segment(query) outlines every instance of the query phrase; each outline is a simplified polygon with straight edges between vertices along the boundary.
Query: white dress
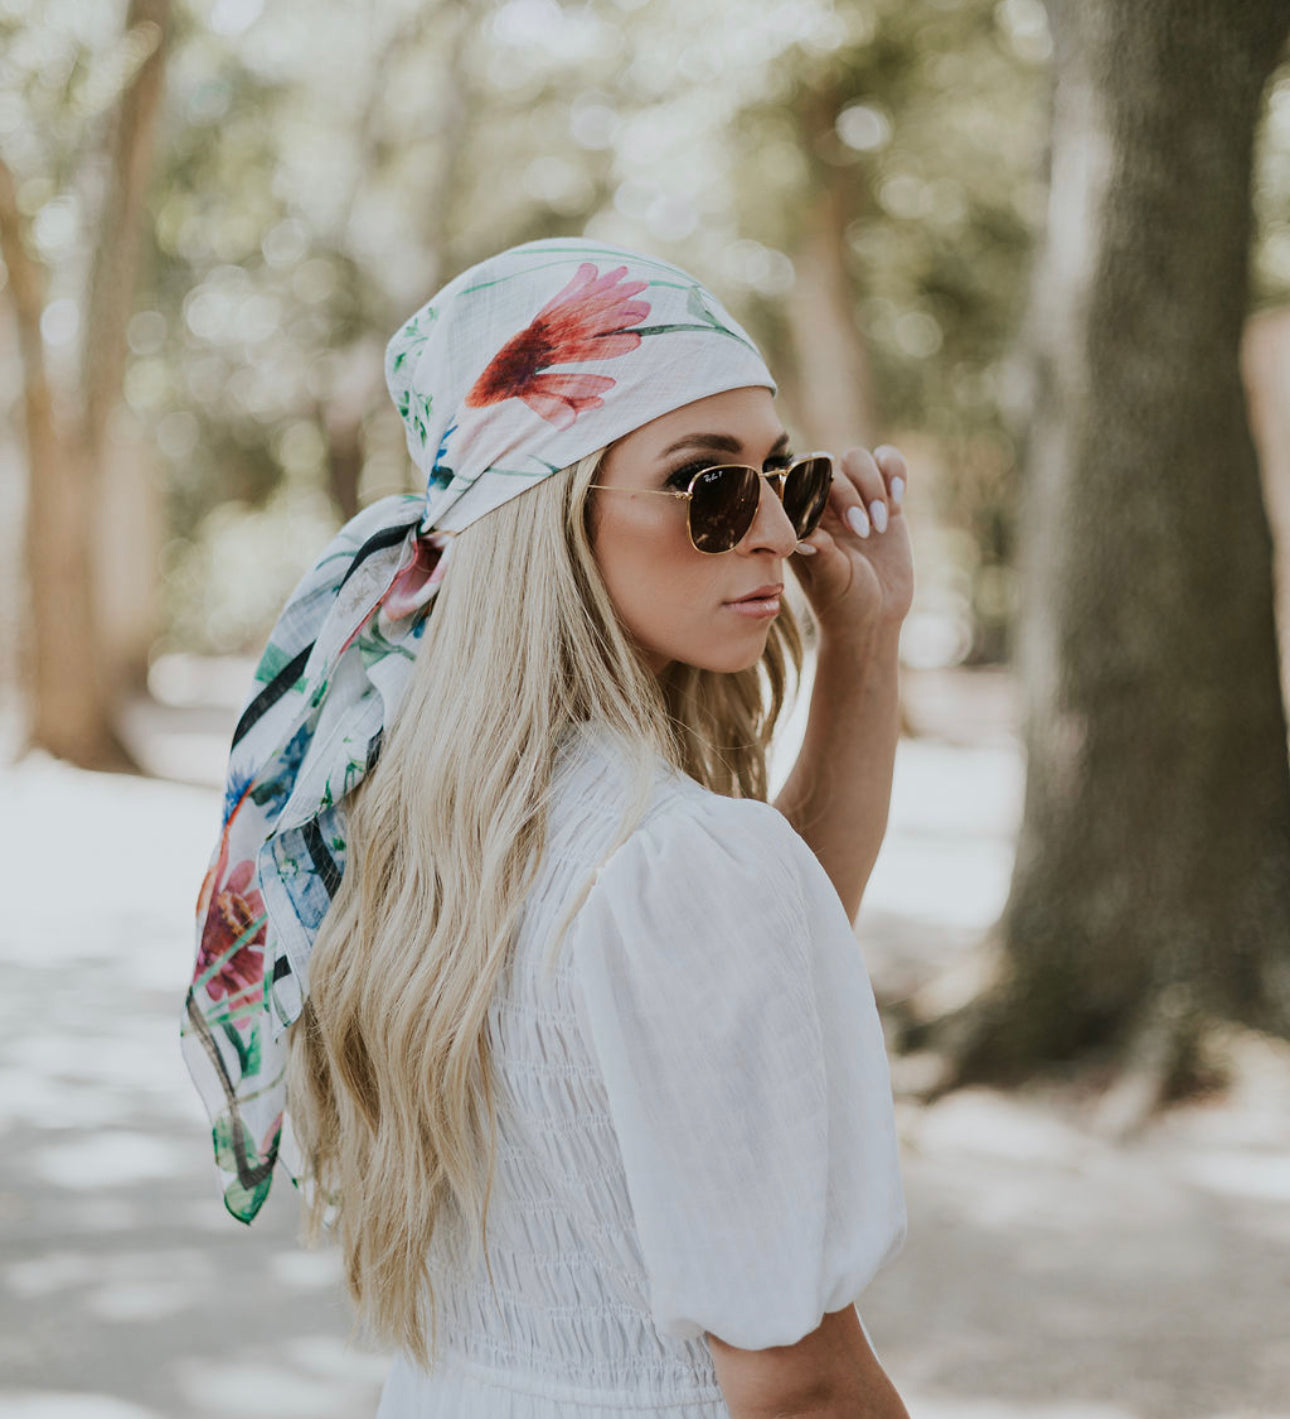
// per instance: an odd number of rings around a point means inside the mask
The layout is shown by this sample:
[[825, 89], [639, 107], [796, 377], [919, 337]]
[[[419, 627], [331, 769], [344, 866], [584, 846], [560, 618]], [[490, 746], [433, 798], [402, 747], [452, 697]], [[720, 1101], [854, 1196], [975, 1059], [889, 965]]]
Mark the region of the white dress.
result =
[[395, 1359], [382, 1393], [377, 1419], [729, 1419], [703, 1332], [745, 1349], [792, 1344], [854, 1299], [902, 1246], [906, 1223], [888, 1066], [869, 978], [847, 915], [819, 860], [778, 810], [766, 803], [717, 795], [660, 762], [652, 803], [641, 825], [604, 863], [560, 950], [553, 977], [542, 973], [543, 950], [565, 907], [612, 842], [626, 802], [626, 779], [607, 731], [582, 725], [561, 742], [546, 854], [489, 1018], [499, 1096], [499, 1152], [488, 1219], [489, 1278], [483, 1263], [467, 1268], [451, 1244], [433, 1245], [428, 1269], [439, 1300], [441, 1357], [430, 1374], [403, 1355]]

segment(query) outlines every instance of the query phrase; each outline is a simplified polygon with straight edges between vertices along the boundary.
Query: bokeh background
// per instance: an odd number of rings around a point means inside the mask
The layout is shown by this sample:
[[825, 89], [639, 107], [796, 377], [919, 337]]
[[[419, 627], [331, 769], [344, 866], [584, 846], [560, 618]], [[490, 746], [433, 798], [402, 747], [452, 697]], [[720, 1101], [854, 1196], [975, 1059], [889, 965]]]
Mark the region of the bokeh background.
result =
[[[1290, 1398], [1290, 804], [1284, 712], [1290, 681], [1290, 23], [1280, 1], [1051, 0], [313, 0], [0, 0], [0, 859], [5, 905], [0, 927], [0, 1414], [66, 1419], [370, 1414], [386, 1361], [351, 1345], [334, 1255], [301, 1251], [285, 1182], [250, 1232], [221, 1211], [202, 1116], [177, 1054], [178, 1011], [193, 955], [191, 912], [214, 834], [227, 740], [264, 638], [285, 595], [338, 525], [371, 499], [415, 485], [399, 419], [382, 385], [382, 347], [399, 322], [456, 272], [506, 245], [577, 232], [672, 258], [710, 284], [760, 340], [781, 383], [780, 414], [802, 447], [895, 444], [906, 454], [918, 590], [901, 638], [903, 721], [889, 831], [856, 926], [888, 1028], [910, 1199], [910, 1242], [862, 1302], [868, 1328], [912, 1415], [935, 1419], [1286, 1419]], [[776, 746], [775, 786], [785, 779], [804, 725], [804, 694]]]

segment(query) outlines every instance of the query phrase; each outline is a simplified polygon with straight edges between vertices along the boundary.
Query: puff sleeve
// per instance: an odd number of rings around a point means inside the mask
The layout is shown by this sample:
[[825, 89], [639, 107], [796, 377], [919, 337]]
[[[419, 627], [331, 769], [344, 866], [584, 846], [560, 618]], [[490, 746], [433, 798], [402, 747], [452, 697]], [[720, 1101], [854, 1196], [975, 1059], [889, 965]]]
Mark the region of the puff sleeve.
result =
[[575, 920], [570, 944], [579, 1018], [601, 1071], [647, 1272], [652, 1319], [661, 1334], [687, 1340], [708, 1331], [731, 1345], [754, 1349], [793, 1343], [817, 1327], [825, 1313], [850, 1304], [903, 1244], [906, 1222], [888, 1064], [871, 984], [847, 913], [816, 856], [777, 809], [758, 800], [682, 796], [645, 821], [605, 864]]

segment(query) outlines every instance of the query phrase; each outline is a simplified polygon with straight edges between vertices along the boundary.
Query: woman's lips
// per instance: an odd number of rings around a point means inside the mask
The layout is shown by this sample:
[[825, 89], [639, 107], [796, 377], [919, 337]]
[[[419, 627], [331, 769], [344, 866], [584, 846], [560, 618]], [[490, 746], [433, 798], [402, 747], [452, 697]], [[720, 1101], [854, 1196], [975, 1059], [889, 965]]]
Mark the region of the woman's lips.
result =
[[783, 592], [783, 582], [773, 584], [764, 584], [748, 592], [736, 602], [728, 603], [733, 604], [751, 600], [766, 600], [778, 597]]
[[778, 594], [767, 597], [754, 597], [726, 603], [728, 607], [745, 616], [756, 618], [771, 618], [778, 614], [780, 607], [780, 598]]

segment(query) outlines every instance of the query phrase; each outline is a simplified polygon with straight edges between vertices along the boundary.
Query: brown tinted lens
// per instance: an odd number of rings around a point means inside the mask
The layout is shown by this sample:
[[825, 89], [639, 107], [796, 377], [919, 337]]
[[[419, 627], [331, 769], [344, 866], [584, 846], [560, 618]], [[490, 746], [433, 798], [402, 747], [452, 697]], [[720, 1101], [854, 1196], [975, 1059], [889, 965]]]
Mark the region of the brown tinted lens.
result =
[[800, 539], [808, 537], [818, 524], [826, 506], [832, 478], [832, 459], [825, 457], [803, 459], [792, 466], [785, 480], [783, 492], [783, 505]]
[[701, 551], [715, 553], [731, 550], [747, 532], [755, 517], [759, 492], [759, 477], [753, 469], [739, 466], [720, 466], [703, 470], [692, 483], [689, 510], [691, 536], [696, 547]]

